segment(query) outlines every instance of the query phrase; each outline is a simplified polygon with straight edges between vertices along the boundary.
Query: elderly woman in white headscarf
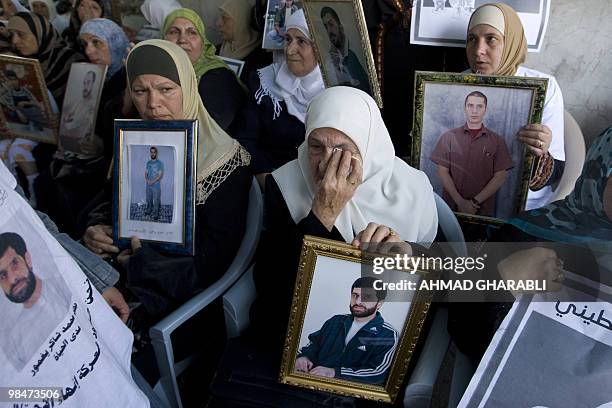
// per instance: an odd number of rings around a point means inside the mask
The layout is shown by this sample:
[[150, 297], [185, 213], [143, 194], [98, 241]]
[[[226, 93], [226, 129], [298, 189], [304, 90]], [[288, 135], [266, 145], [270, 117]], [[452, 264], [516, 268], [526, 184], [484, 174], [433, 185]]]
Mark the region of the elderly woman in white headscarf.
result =
[[257, 75], [252, 74], [248, 84], [250, 93], [247, 105], [236, 119], [229, 132], [252, 154], [251, 168], [263, 187], [266, 175], [297, 157], [297, 149], [304, 140], [304, 123], [306, 110], [311, 100], [325, 88], [303, 11], [300, 10], [289, 17], [286, 23], [286, 40], [283, 59], [257, 71]]
[[424, 173], [411, 167], [396, 157], [390, 137], [374, 100], [364, 92], [351, 87], [333, 87], [324, 91], [312, 100], [306, 116], [306, 140], [299, 148], [297, 158], [267, 176], [265, 200], [266, 225], [260, 244], [255, 274], [258, 297], [253, 310], [253, 323], [257, 331], [267, 333], [266, 338], [284, 338], [302, 242], [305, 234], [354, 244], [407, 241], [424, 243], [433, 241], [437, 233], [437, 213], [432, 186]]

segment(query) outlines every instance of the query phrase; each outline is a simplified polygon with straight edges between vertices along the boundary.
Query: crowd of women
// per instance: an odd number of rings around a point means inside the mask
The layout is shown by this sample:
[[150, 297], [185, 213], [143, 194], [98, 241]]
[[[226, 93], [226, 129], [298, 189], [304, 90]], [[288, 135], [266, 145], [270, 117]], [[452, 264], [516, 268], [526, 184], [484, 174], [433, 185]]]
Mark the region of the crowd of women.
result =
[[[243, 0], [227, 0], [217, 11], [216, 28], [222, 43], [211, 44], [203, 21], [211, 19], [172, 2], [146, 1], [143, 10], [157, 26], [147, 34], [158, 37], [133, 44], [123, 30], [108, 14], [100, 0], [78, 0], [72, 5], [61, 2], [30, 0], [31, 11], [16, 1], [2, 0], [5, 25], [1, 32], [0, 52], [39, 60], [48, 90], [59, 118], [72, 62], [86, 61], [108, 67], [98, 110], [94, 140], [79, 154], [22, 139], [0, 140], [4, 163], [20, 179], [32, 206], [51, 217], [58, 227], [121, 272], [121, 278], [103, 288], [103, 296], [125, 322], [131, 314], [132, 328], [138, 334], [219, 278], [234, 259], [245, 230], [249, 191], [254, 176], [265, 194], [265, 223], [255, 262], [255, 281], [259, 295], [252, 308], [251, 335], [247, 335], [250, 352], [273, 353], [265, 361], [277, 362], [287, 324], [303, 236], [312, 235], [359, 245], [365, 242], [430, 242], [446, 240], [439, 228], [433, 189], [426, 175], [396, 156], [409, 151], [410, 139], [393, 135], [408, 134], [412, 124], [398, 105], [412, 106], [412, 100], [400, 99], [397, 88], [412, 96], [411, 83], [396, 83], [392, 72], [385, 82], [385, 104], [391, 108], [383, 116], [370, 95], [350, 87], [325, 87], [303, 11], [294, 12], [286, 21], [284, 54], [274, 56], [261, 48], [260, 6], [253, 7]], [[611, 242], [612, 234], [612, 132], [610, 128], [592, 142], [582, 174], [573, 193], [564, 200], [552, 203], [552, 188], [564, 171], [563, 99], [559, 85], [552, 76], [524, 67], [527, 49], [523, 25], [514, 10], [505, 4], [488, 4], [476, 9], [469, 22], [465, 55], [441, 66], [452, 51], [403, 44], [408, 56], [429, 53], [429, 66], [414, 62], [404, 76], [413, 77], [415, 69], [441, 70], [451, 67], [483, 75], [543, 77], [549, 80], [541, 125], [524, 125], [516, 136], [537, 159], [525, 213], [507, 223], [493, 239], [513, 241]], [[113, 124], [119, 117], [158, 120], [198, 119], [199, 131], [197, 151], [195, 251], [194, 256], [172, 256], [157, 252], [134, 238], [129, 249], [121, 251], [112, 238], [111, 215], [113, 196], [109, 167], [113, 159]], [[388, 4], [366, 17], [369, 27], [406, 17]], [[559, 263], [535, 258], [533, 268], [539, 276], [558, 276]], [[242, 74], [237, 77], [220, 56], [246, 61]], [[126, 303], [140, 304], [132, 312]]]

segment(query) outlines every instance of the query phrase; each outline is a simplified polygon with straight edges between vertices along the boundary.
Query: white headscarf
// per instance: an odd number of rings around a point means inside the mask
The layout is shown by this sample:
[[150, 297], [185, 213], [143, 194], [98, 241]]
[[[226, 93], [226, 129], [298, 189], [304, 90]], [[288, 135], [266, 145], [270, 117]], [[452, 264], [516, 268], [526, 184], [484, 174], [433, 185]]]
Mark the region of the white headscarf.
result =
[[180, 8], [182, 7], [178, 1], [174, 0], [145, 0], [140, 9], [147, 21], [153, 26], [161, 30], [166, 16], [176, 9]]
[[11, 0], [11, 2], [14, 6], [15, 7], [17, 12], [30, 12], [30, 10], [29, 10], [20, 3], [19, 0]]
[[288, 163], [272, 173], [284, 197], [293, 220], [297, 223], [309, 214], [316, 191], [308, 159], [308, 137], [314, 129], [328, 127], [343, 131], [357, 146], [363, 159], [363, 181], [336, 220], [334, 225], [348, 243], [372, 221], [393, 228], [405, 241], [431, 243], [436, 236], [438, 221], [433, 189], [425, 173], [413, 168], [395, 156], [393, 145], [376, 104], [369, 95], [355, 88], [338, 86], [327, 89], [314, 98], [308, 109], [306, 124], [306, 139], [298, 151], [298, 159]]
[[49, 19], [48, 17], [49, 22], [53, 22], [53, 21], [57, 16], [56, 6], [52, 0], [29, 0], [29, 5], [31, 10], [33, 11], [33, 3], [36, 2], [40, 2], [45, 3], [49, 12]]
[[[254, 96], [259, 104], [264, 96], [269, 96], [272, 100], [274, 107], [273, 120], [279, 115], [281, 110], [280, 101], [285, 101], [288, 113], [296, 117], [302, 122], [304, 122], [307, 108], [311, 100], [318, 94], [325, 89], [325, 87], [318, 63], [310, 73], [302, 77], [295, 76], [289, 69], [286, 62], [286, 57], [282, 57], [282, 61], [270, 65], [257, 71], [260, 79], [260, 87]], [[285, 29], [295, 28], [301, 32], [309, 39], [311, 40], [303, 10], [298, 10], [289, 17], [286, 22]]]

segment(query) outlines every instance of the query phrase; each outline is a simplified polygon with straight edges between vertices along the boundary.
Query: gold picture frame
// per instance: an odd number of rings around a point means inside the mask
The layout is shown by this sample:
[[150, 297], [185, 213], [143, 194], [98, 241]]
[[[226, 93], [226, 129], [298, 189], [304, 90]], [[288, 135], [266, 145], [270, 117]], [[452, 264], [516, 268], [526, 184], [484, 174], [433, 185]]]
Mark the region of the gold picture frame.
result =
[[[362, 371], [349, 367], [339, 367], [340, 378], [329, 378], [305, 372], [296, 371], [296, 364], [300, 343], [304, 344], [305, 333], [310, 340], [310, 328], [321, 327], [313, 323], [323, 321], [316, 305], [325, 309], [321, 312], [326, 316], [330, 316], [329, 310], [339, 311], [333, 307], [334, 299], [340, 299], [333, 290], [339, 287], [347, 290], [347, 304], [355, 295], [356, 285], [364, 270], [371, 267], [374, 256], [348, 244], [312, 236], [306, 236], [303, 243], [284, 349], [279, 380], [283, 383], [319, 391], [365, 399], [392, 403], [395, 400], [405, 379], [410, 375], [408, 369], [432, 300], [432, 292], [413, 291], [411, 299], [393, 303], [389, 300], [377, 309], [375, 318], [384, 320], [383, 325], [394, 327], [392, 322], [403, 322], [396, 331], [392, 348], [384, 350], [384, 370], [378, 366], [377, 378], [371, 380], [365, 377], [358, 381], [354, 379]], [[345, 349], [349, 349], [360, 344], [357, 349], [372, 353], [372, 349], [366, 350], [366, 342], [368, 348], [385, 340], [382, 329], [375, 330], [368, 326], [376, 322], [372, 319], [350, 340]], [[438, 274], [433, 271], [418, 270], [414, 273], [396, 270], [397, 276], [415, 281], [429, 280]], [[364, 339], [366, 329], [384, 337], [371, 339], [369, 343]], [[324, 325], [333, 319], [352, 319], [351, 315], [356, 316], [351, 306], [351, 314], [334, 316], [326, 321]], [[322, 304], [317, 303], [317, 299], [323, 299]], [[356, 373], [343, 376], [348, 371]], [[339, 304], [344, 300], [338, 300]], [[329, 291], [333, 292], [331, 297]]]
[[[364, 91], [371, 95], [381, 110], [383, 105], [381, 90], [368, 34], [363, 8], [360, 0], [303, 0], [303, 7], [321, 71], [326, 87], [341, 85], [352, 86]], [[332, 44], [331, 36], [348, 45], [343, 54], [342, 62], [334, 61], [332, 54], [337, 54], [338, 48]], [[331, 17], [336, 23], [331, 23], [331, 30], [340, 30], [334, 33], [329, 34], [323, 21], [324, 15], [326, 19]], [[358, 48], [350, 44], [359, 43]], [[329, 12], [322, 15], [323, 10]], [[344, 41], [338, 35], [343, 35]]]
[[[5, 124], [8, 132], [6, 136], [10, 138], [21, 138], [45, 143], [58, 144], [58, 122], [53, 119], [57, 116], [52, 110], [45, 81], [39, 61], [34, 59], [5, 55], [0, 55], [0, 122]], [[13, 91], [21, 100], [15, 105]], [[18, 89], [11, 89], [13, 80], [17, 82]], [[29, 102], [25, 98], [29, 99], [33, 102]]]
[[500, 225], [525, 208], [534, 158], [517, 138], [516, 134], [523, 125], [541, 123], [548, 82], [546, 78], [511, 77], [503, 76], [488, 76], [472, 74], [416, 71], [415, 76], [415, 91], [412, 142], [411, 165], [425, 172], [437, 193], [443, 197], [443, 188], [431, 155], [444, 134], [466, 123], [465, 102], [471, 92], [483, 92], [487, 97], [485, 107], [484, 126], [501, 136], [513, 161], [514, 167], [508, 170], [508, 178], [496, 194], [494, 202], [495, 209], [492, 215], [475, 215], [456, 211], [457, 216], [468, 223]]

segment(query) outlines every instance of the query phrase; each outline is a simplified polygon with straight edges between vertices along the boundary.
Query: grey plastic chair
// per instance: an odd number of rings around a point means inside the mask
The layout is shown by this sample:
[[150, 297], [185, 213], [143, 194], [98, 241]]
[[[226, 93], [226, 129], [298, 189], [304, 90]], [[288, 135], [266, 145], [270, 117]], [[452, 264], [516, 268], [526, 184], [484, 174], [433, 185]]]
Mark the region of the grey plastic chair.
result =
[[191, 364], [196, 356], [191, 356], [179, 362], [175, 362], [171, 338], [171, 334], [181, 325], [222, 295], [247, 271], [251, 264], [258, 244], [263, 220], [263, 201], [259, 186], [255, 178], [253, 179], [249, 194], [249, 201], [246, 230], [242, 241], [235, 258], [225, 274], [216, 282], [205, 290], [195, 296], [150, 329], [150, 335], [154, 349], [157, 363], [160, 373], [160, 379], [154, 388], [156, 393], [172, 407], [181, 408], [182, 403], [176, 378]]
[[[417, 408], [431, 406], [433, 388], [450, 343], [450, 337], [447, 330], [448, 313], [447, 309], [441, 307], [436, 310], [432, 324], [425, 340], [423, 349], [410, 378], [404, 394], [404, 407]], [[453, 253], [446, 255], [467, 257], [467, 249], [464, 236], [455, 214], [441, 197], [434, 193], [438, 216], [439, 225], [446, 238]]]

